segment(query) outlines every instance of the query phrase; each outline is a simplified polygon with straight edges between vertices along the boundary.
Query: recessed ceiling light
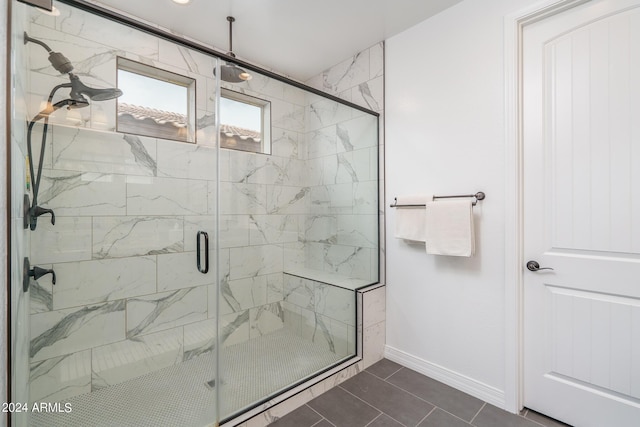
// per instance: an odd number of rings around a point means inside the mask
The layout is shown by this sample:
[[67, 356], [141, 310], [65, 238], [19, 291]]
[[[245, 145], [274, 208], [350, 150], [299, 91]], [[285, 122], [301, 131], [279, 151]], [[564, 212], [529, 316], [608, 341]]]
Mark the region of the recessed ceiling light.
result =
[[190, 3], [191, 0], [173, 0], [173, 2], [179, 4], [184, 5]]

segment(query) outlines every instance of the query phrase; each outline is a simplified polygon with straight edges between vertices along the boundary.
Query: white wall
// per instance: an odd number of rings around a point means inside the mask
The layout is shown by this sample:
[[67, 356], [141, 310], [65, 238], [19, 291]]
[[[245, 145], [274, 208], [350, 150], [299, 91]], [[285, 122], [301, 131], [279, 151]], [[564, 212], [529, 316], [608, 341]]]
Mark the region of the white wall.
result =
[[443, 195], [485, 192], [488, 197], [474, 208], [477, 243], [476, 255], [471, 259], [426, 255], [423, 247], [409, 245], [393, 237], [396, 210], [387, 208], [387, 356], [500, 406], [505, 407], [505, 282], [504, 278], [505, 234], [513, 231], [505, 229], [504, 47], [504, 17], [536, 2], [529, 0], [467, 0], [386, 41], [386, 193], [389, 202], [394, 196], [421, 193]]

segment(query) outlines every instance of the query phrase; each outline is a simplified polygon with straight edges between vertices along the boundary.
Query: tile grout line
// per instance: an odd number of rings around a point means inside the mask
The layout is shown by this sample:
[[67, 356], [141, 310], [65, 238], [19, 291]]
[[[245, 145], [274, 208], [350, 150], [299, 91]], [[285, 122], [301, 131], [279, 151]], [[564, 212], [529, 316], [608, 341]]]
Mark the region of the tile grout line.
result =
[[429, 411], [427, 415], [420, 420], [417, 425], [419, 425], [425, 421], [434, 411], [440, 407], [434, 406], [431, 411]]
[[[404, 424], [392, 417], [390, 415], [376, 407], [371, 404], [358, 396], [345, 389], [339, 385], [338, 387], [340, 388], [344, 391], [353, 396], [367, 405], [378, 411], [382, 414], [384, 414], [395, 421], [399, 423], [400, 425], [405, 426], [405, 424]], [[376, 418], [380, 416], [380, 414], [379, 414]]]
[[484, 409], [487, 404], [485, 401], [482, 406], [472, 418], [469, 422], [471, 425], [475, 419], [476, 419], [480, 412]]
[[369, 426], [376, 420], [381, 417], [384, 413], [385, 412], [381, 412], [381, 413], [368, 423], [363, 427], [367, 427]]
[[330, 424], [333, 426], [335, 426], [334, 424], [327, 419], [321, 414], [312, 407], [307, 403], [303, 405], [305, 406], [321, 417], [321, 420], [320, 420], [311, 426], [312, 427], [325, 420]]

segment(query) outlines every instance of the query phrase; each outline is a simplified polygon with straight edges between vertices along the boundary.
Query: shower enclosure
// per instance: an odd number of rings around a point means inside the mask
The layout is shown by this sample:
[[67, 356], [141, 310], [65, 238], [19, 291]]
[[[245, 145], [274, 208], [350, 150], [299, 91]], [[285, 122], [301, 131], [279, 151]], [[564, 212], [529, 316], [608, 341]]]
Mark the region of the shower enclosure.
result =
[[[279, 395], [333, 368], [358, 359], [356, 289], [379, 282], [378, 175], [378, 115], [249, 65], [252, 79], [235, 84], [219, 80], [221, 66], [232, 59], [199, 45], [81, 1], [56, 1], [57, 14], [46, 13], [22, 2], [11, 0], [11, 209], [11, 401], [25, 404], [26, 411], [15, 411], [10, 418], [15, 426], [130, 426], [217, 425], [277, 401]], [[229, 100], [258, 110], [258, 128], [244, 127], [244, 116], [230, 114]], [[148, 80], [150, 85], [126, 86], [127, 72]], [[154, 89], [156, 84], [176, 85], [173, 89]], [[142, 97], [132, 97], [142, 87]]]

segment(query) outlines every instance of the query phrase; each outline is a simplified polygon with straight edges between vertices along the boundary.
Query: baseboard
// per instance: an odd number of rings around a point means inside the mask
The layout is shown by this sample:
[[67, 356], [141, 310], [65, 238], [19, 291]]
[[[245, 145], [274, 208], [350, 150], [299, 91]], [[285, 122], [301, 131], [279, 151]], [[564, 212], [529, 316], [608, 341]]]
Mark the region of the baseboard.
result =
[[502, 409], [506, 409], [505, 393], [501, 390], [483, 383], [461, 374], [394, 348], [386, 345], [384, 354], [386, 358], [408, 368], [462, 391]]

